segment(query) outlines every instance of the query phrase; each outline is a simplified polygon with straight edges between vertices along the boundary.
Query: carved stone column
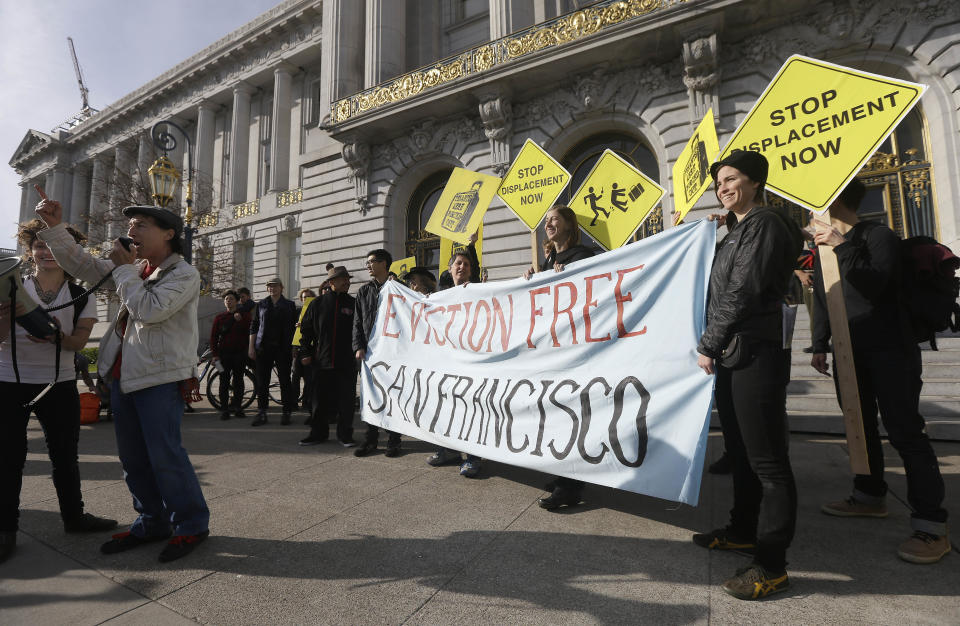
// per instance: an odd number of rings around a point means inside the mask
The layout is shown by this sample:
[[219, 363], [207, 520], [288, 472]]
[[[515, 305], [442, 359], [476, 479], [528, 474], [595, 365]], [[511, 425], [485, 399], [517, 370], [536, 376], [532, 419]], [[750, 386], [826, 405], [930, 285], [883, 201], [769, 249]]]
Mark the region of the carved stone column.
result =
[[505, 174], [511, 162], [510, 145], [512, 137], [512, 109], [508, 93], [502, 89], [496, 88], [492, 90], [479, 92], [475, 94], [479, 102], [479, 110], [484, 132], [490, 143], [491, 163], [494, 171], [501, 177]]
[[22, 181], [17, 182], [21, 189], [21, 196], [19, 213], [19, 217], [18, 221], [21, 223], [30, 219], [33, 217], [29, 217], [34, 211], [35, 205], [31, 206], [30, 203], [30, 191], [32, 188], [28, 181]]
[[122, 144], [118, 144], [115, 148], [112, 182], [110, 192], [109, 211], [107, 215], [106, 232], [107, 239], [113, 239], [127, 231], [120, 226], [123, 219], [121, 212], [122, 208], [129, 204], [132, 196], [132, 159], [128, 148]]
[[406, 27], [405, 3], [394, 0], [366, 0], [365, 73], [365, 87], [371, 87], [401, 74], [404, 68]]
[[271, 152], [272, 162], [268, 184], [270, 191], [282, 191], [289, 188], [290, 153], [291, 139], [291, 96], [292, 74], [297, 71], [297, 67], [283, 63], [274, 69], [274, 88], [271, 136]]
[[343, 144], [342, 155], [344, 160], [350, 168], [349, 178], [354, 182], [355, 198], [361, 213], [365, 213], [370, 207], [368, 183], [371, 160], [370, 148], [368, 144], [354, 141], [349, 141]]
[[689, 39], [683, 43], [684, 72], [683, 81], [687, 88], [689, 99], [690, 121], [692, 126], [698, 124], [708, 110], [712, 108], [716, 122], [719, 126], [719, 91], [720, 71], [718, 62], [719, 56], [719, 40], [715, 32], [708, 35]]
[[105, 224], [105, 217], [108, 207], [108, 180], [109, 176], [107, 164], [104, 157], [99, 155], [92, 158], [92, 169], [90, 189], [87, 236], [95, 243], [102, 242], [106, 235]]
[[247, 201], [247, 177], [249, 165], [249, 149], [250, 127], [251, 97], [255, 90], [251, 85], [241, 81], [233, 89], [233, 114], [231, 126], [230, 169], [230, 188], [227, 200], [234, 205]]
[[145, 130], [138, 135], [137, 167], [139, 171], [138, 182], [143, 185], [146, 190], [150, 191], [150, 184], [148, 171], [153, 162], [156, 158], [156, 153], [149, 130]]
[[87, 228], [87, 219], [89, 206], [90, 186], [90, 177], [89, 166], [86, 162], [75, 166], [73, 172], [73, 177], [71, 197], [71, 208], [68, 222], [74, 225], [82, 232], [86, 232]]
[[[533, 25], [537, 12], [537, 8], [532, 0], [489, 0], [489, 17], [490, 39], [494, 40], [503, 37], [523, 28]], [[540, 13], [544, 13], [541, 8]]]
[[324, 32], [321, 47], [321, 86], [319, 106], [319, 118], [322, 124], [329, 115], [332, 102], [338, 99], [361, 90], [364, 78], [364, 56], [365, 28], [364, 11], [365, 3], [358, 0], [325, 0], [322, 5]]
[[216, 133], [216, 112], [220, 106], [208, 101], [201, 101], [197, 107], [197, 113], [195, 179], [195, 187], [194, 192], [196, 206], [202, 209], [210, 208], [213, 202], [214, 160], [214, 145]]

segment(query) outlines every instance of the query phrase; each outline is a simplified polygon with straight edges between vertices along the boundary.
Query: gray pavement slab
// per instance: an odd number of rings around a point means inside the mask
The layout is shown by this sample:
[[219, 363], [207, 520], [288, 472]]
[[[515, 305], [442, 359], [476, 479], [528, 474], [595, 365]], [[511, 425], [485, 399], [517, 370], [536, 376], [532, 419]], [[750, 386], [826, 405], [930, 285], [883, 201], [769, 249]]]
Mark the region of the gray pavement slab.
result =
[[[793, 435], [791, 451], [800, 499], [797, 535], [788, 557], [791, 589], [772, 600], [747, 604], [727, 596], [718, 586], [748, 559], [742, 555], [706, 552], [690, 542], [691, 533], [724, 525], [732, 496], [729, 477], [706, 474], [697, 508], [606, 488], [588, 486], [583, 505], [550, 514], [535, 505], [549, 477], [538, 472], [487, 462], [479, 479], [463, 479], [455, 467], [431, 468], [424, 463], [433, 449], [425, 443], [405, 439], [403, 456], [386, 459], [381, 450], [363, 459], [333, 442], [304, 448], [296, 444], [308, 431], [299, 421], [284, 427], [273, 413], [267, 426], [251, 428], [248, 419], [220, 422], [216, 413], [203, 409], [184, 418], [184, 441], [196, 467], [212, 512], [210, 539], [184, 560], [168, 564], [156, 562], [161, 543], [118, 555], [102, 555], [97, 548], [109, 535], [64, 535], [41, 434], [35, 422], [30, 425], [30, 453], [24, 480], [18, 552], [0, 567], [0, 624], [178, 624], [191, 621], [210, 624], [397, 623], [426, 624], [468, 622], [535, 624], [558, 623], [821, 623], [825, 624], [960, 623], [960, 554], [952, 553], [936, 566], [916, 566], [898, 560], [895, 547], [910, 534], [902, 465], [894, 450], [884, 447], [891, 493], [888, 519], [840, 519], [820, 514], [819, 504], [848, 495], [850, 479], [844, 440], [832, 436]], [[100, 423], [82, 428], [80, 463], [87, 511], [129, 524], [135, 516], [116, 456], [111, 424]], [[935, 442], [947, 488], [947, 509], [960, 511], [960, 443]], [[722, 441], [712, 433], [707, 461], [720, 456]]]

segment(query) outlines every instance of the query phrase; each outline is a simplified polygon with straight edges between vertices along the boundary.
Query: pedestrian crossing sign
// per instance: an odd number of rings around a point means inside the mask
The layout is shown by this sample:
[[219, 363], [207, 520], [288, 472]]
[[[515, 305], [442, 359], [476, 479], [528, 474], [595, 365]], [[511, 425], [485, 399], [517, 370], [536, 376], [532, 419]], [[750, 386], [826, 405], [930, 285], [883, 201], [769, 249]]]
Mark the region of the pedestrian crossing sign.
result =
[[576, 213], [579, 224], [592, 238], [609, 251], [623, 246], [657, 205], [665, 193], [665, 189], [612, 150], [608, 149], [603, 153], [571, 200], [570, 208]]
[[536, 229], [547, 210], [552, 207], [569, 182], [570, 175], [565, 168], [536, 143], [528, 138], [507, 172], [498, 190], [498, 195], [531, 231]]

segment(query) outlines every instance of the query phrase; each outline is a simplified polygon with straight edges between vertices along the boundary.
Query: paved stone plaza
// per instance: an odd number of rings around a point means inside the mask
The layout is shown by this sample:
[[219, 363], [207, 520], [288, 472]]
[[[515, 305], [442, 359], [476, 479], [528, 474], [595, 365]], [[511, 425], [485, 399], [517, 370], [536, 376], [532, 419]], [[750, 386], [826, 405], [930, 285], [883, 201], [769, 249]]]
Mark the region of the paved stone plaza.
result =
[[[212, 512], [210, 539], [183, 561], [162, 565], [156, 560], [161, 544], [118, 555], [101, 555], [97, 547], [108, 535], [66, 536], [62, 530], [42, 436], [37, 422], [32, 420], [17, 553], [0, 568], [0, 624], [24, 624], [331, 623], [705, 623], [954, 624], [960, 621], [960, 556], [956, 550], [936, 566], [918, 566], [899, 561], [894, 550], [908, 532], [905, 484], [898, 456], [886, 447], [892, 493], [887, 520], [830, 518], [818, 512], [821, 500], [845, 495], [850, 483], [842, 438], [794, 434], [791, 447], [800, 493], [799, 531], [789, 557], [792, 587], [774, 600], [748, 604], [727, 596], [718, 585], [747, 559], [736, 554], [711, 554], [691, 544], [690, 533], [724, 524], [731, 499], [730, 478], [706, 475], [697, 508], [605, 488], [587, 488], [587, 505], [561, 513], [547, 513], [535, 505], [548, 478], [535, 472], [489, 462], [479, 480], [460, 478], [455, 467], [429, 468], [429, 445], [405, 440], [403, 457], [388, 460], [380, 453], [360, 460], [335, 443], [306, 448], [296, 445], [306, 426], [280, 426], [277, 413], [267, 426], [252, 430], [248, 420], [223, 422], [207, 408], [184, 419], [184, 440], [198, 471]], [[129, 523], [134, 516], [117, 457], [111, 424], [99, 423], [82, 429], [80, 462], [87, 510]], [[960, 443], [935, 443], [947, 485], [947, 509], [960, 513]], [[721, 454], [720, 434], [712, 432], [708, 460]]]

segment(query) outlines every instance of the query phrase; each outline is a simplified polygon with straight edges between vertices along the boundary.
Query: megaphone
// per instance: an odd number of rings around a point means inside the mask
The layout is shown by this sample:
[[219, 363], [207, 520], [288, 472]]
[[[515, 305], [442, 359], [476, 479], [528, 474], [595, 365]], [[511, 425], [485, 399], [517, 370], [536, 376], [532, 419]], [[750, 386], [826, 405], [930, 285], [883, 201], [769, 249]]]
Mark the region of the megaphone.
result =
[[45, 338], [56, 335], [60, 330], [51, 316], [38, 305], [25, 291], [20, 276], [18, 269], [23, 261], [17, 257], [0, 258], [0, 303], [11, 302], [11, 314], [16, 315], [17, 303], [23, 305], [24, 313], [16, 316], [16, 322], [31, 335], [38, 338]]

